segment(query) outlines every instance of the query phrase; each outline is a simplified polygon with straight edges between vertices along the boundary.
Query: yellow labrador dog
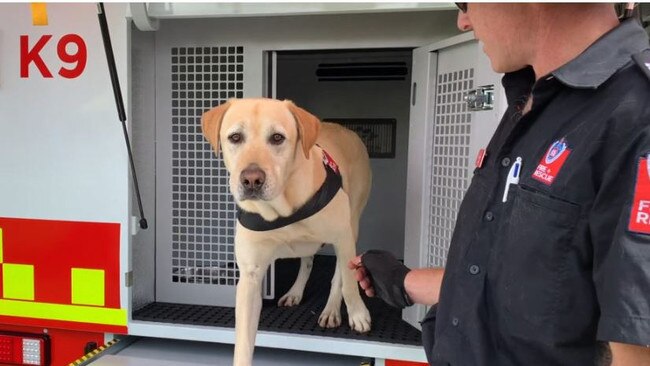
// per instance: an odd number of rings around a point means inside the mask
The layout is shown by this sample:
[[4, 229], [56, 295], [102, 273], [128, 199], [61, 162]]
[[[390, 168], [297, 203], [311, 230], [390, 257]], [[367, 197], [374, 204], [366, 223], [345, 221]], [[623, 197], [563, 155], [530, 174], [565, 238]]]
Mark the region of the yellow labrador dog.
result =
[[[371, 177], [368, 154], [364, 145], [355, 133], [337, 124], [321, 123], [318, 118], [291, 102], [260, 98], [256, 99], [233, 99], [205, 113], [202, 118], [203, 133], [217, 154], [221, 146], [225, 165], [230, 174], [229, 188], [242, 212], [262, 227], [252, 226], [240, 217], [237, 224], [235, 238], [235, 253], [240, 272], [236, 295], [236, 336], [234, 364], [238, 366], [251, 365], [262, 302], [261, 295], [262, 280], [270, 263], [278, 258], [302, 257], [298, 276], [292, 288], [279, 301], [279, 305], [290, 306], [300, 303], [312, 266], [313, 256], [324, 243], [333, 243], [337, 257], [336, 267], [327, 303], [318, 320], [321, 327], [336, 327], [341, 324], [340, 301], [344, 299], [348, 310], [350, 327], [359, 332], [369, 332], [371, 324], [370, 315], [360, 296], [352, 271], [347, 269], [347, 262], [354, 257], [360, 216], [369, 196]], [[338, 180], [343, 189], [327, 187], [325, 183]], [[318, 211], [305, 214], [306, 208], [320, 205]]]

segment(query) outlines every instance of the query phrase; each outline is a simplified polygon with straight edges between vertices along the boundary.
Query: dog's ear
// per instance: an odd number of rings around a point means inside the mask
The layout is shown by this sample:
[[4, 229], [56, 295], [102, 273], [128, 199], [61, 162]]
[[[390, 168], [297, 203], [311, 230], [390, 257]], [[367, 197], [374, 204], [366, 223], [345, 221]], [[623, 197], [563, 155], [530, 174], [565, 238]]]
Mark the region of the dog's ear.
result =
[[311, 148], [316, 142], [319, 133], [320, 125], [320, 120], [315, 116], [303, 109], [297, 106], [291, 101], [285, 99], [285, 103], [290, 111], [293, 115], [297, 123], [298, 134], [301, 141], [301, 145], [306, 158], [309, 158], [309, 152]]
[[217, 155], [219, 151], [219, 134], [222, 120], [224, 115], [230, 106], [231, 101], [229, 101], [215, 107], [204, 113], [201, 119], [202, 132], [208, 141], [213, 147]]

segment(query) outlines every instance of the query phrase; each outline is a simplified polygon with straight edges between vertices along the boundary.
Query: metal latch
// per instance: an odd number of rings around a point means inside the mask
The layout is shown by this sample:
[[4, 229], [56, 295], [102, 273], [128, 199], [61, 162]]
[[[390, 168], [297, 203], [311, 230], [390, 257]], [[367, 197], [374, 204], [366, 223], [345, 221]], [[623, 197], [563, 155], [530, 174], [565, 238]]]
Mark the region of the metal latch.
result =
[[485, 86], [481, 86], [476, 89], [468, 91], [464, 98], [470, 111], [475, 111], [492, 110], [494, 107], [494, 85], [487, 85]]
[[125, 287], [132, 287], [133, 285], [133, 271], [130, 271], [125, 273]]

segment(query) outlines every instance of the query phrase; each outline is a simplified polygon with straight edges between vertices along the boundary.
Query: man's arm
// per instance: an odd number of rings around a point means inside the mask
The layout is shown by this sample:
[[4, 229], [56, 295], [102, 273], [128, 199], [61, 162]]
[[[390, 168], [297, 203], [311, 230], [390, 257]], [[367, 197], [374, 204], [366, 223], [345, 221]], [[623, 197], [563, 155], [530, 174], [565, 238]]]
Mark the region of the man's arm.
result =
[[421, 269], [413, 269], [407, 274], [404, 281], [404, 285], [407, 293], [414, 303], [428, 305], [432, 305], [438, 303], [442, 280], [444, 273], [444, 268], [423, 268]]
[[612, 361], [611, 366], [650, 366], [650, 349], [646, 346], [641, 346], [628, 344], [609, 342], [612, 356]]

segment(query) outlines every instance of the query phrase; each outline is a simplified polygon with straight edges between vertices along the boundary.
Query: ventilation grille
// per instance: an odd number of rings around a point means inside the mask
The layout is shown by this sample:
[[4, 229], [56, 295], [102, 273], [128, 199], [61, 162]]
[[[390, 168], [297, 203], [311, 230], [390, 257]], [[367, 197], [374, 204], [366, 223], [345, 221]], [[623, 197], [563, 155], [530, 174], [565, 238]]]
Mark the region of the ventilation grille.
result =
[[172, 67], [172, 212], [172, 273], [169, 274], [173, 282], [190, 284], [195, 283], [234, 286], [238, 277], [234, 254], [234, 231], [236, 216], [236, 207], [228, 189], [228, 175], [221, 157], [217, 157], [202, 135], [200, 118], [205, 111], [234, 97], [243, 97], [243, 47], [179, 47], [171, 49]]
[[471, 116], [463, 99], [464, 94], [473, 87], [474, 68], [438, 75], [436, 95], [435, 116], [430, 184], [429, 247], [428, 266], [445, 266], [450, 243], [459, 207], [469, 183], [468, 172], [470, 140]]
[[322, 121], [339, 124], [355, 132], [361, 138], [367, 149], [370, 158], [395, 158], [396, 132], [396, 119], [359, 119], [337, 118], [327, 118]]
[[319, 64], [316, 73], [319, 81], [371, 81], [394, 80], [405, 80], [408, 75], [408, 68], [406, 62], [374, 62], [372, 63], [323, 63]]

